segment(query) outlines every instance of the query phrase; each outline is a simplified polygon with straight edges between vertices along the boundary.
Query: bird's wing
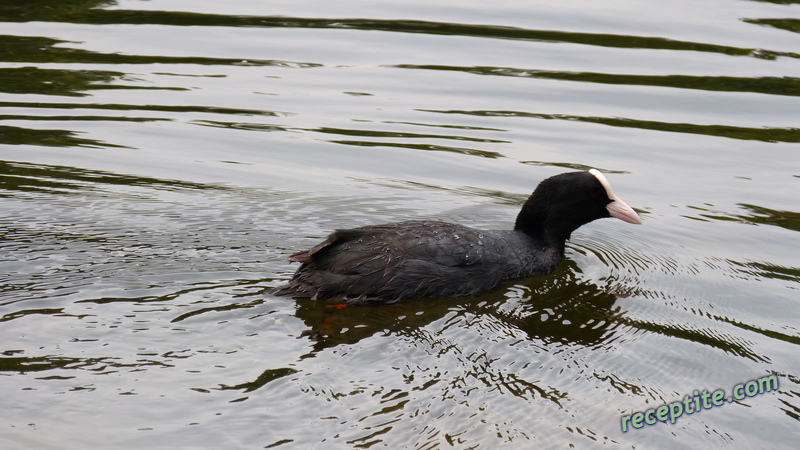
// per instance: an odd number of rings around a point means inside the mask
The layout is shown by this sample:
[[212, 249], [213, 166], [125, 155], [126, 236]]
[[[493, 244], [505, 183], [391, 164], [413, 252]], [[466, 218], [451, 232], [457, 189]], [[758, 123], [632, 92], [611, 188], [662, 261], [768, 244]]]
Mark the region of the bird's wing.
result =
[[290, 261], [315, 264], [317, 268], [345, 274], [351, 274], [381, 272], [404, 261], [420, 260], [449, 267], [463, 267], [475, 264], [484, 258], [484, 250], [480, 233], [467, 227], [439, 222], [406, 222], [398, 224], [377, 225], [345, 230], [337, 230], [328, 236], [326, 240], [307, 250], [296, 253], [289, 257]]

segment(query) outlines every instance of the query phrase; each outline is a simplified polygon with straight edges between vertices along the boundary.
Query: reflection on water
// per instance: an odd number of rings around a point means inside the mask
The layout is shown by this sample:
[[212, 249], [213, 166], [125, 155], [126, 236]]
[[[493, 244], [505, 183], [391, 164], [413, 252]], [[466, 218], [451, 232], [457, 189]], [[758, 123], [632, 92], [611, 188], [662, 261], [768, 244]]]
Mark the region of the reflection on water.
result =
[[91, 95], [87, 91], [98, 89], [144, 89], [167, 90], [187, 90], [180, 87], [150, 87], [131, 85], [110, 84], [113, 80], [125, 80], [125, 74], [120, 72], [102, 71], [85, 71], [42, 69], [31, 67], [9, 69], [0, 69], [0, 86], [7, 86], [2, 92], [17, 94], [23, 93], [30, 94], [69, 96], [84, 96]]
[[78, 147], [99, 148], [106, 147], [125, 148], [125, 146], [103, 142], [97, 140], [82, 138], [78, 137], [76, 132], [68, 130], [56, 130], [50, 129], [46, 130], [7, 126], [0, 126], [0, 131], [2, 134], [2, 143], [5, 145], [32, 145], [62, 147]]
[[[433, 322], [446, 321], [445, 329], [452, 326], [464, 326], [465, 317], [501, 324], [507, 333], [525, 335], [532, 340], [588, 345], [596, 345], [609, 338], [609, 334], [617, 324], [615, 317], [620, 312], [611, 310], [616, 296], [608, 294], [607, 290], [576, 279], [574, 271], [578, 267], [568, 260], [558, 271], [551, 275], [524, 280], [524, 284], [509, 284], [504, 288], [481, 296], [477, 299], [439, 299], [402, 302], [398, 305], [388, 305], [372, 312], [370, 307], [355, 307], [335, 313], [332, 325], [332, 336], [316, 344], [316, 350], [343, 344], [353, 344], [378, 332], [393, 335], [417, 334]], [[322, 318], [323, 301], [298, 300], [297, 316], [304, 321], [307, 327], [316, 328]]]
[[498, 67], [463, 67], [432, 65], [423, 66], [406, 64], [394, 66], [400, 68], [426, 70], [456, 71], [481, 75], [538, 78], [568, 81], [617, 85], [636, 85], [685, 89], [731, 92], [751, 92], [775, 95], [796, 96], [800, 95], [800, 79], [783, 77], [764, 77], [756, 78], [734, 77], [710, 77], [678, 75], [659, 76], [647, 75], [559, 72], [538, 70], [532, 70]]
[[708, 135], [733, 139], [756, 140], [768, 142], [800, 142], [800, 129], [794, 128], [751, 128], [716, 125], [702, 125], [679, 123], [668, 123], [620, 118], [573, 116], [561, 114], [543, 114], [513, 111], [438, 111], [430, 110], [429, 112], [448, 114], [461, 114], [481, 116], [519, 117], [552, 120], [561, 120], [594, 123], [616, 127], [634, 128], [648, 130]]
[[[222, 65], [267, 66], [302, 68], [320, 67], [320, 64], [273, 60], [246, 60], [226, 58], [181, 57], [134, 55], [92, 52], [78, 49], [58, 47], [58, 45], [70, 44], [71, 42], [42, 37], [25, 37], [0, 35], [0, 44], [6, 48], [4, 55], [7, 62], [33, 63], [81, 63], [104, 64], [139, 64], [143, 65], [158, 64]], [[48, 76], [53, 77], [76, 78], [87, 77], [94, 75], [95, 80], [105, 77], [103, 73], [65, 70], [57, 71], [51, 71], [30, 67], [10, 71], [9, 77], [26, 73], [31, 72], [32, 77], [43, 79]], [[53, 92], [43, 92], [53, 95], [87, 95], [73, 92], [66, 94], [59, 91]], [[124, 74], [111, 73], [111, 76], [120, 76]], [[105, 82], [111, 78], [106, 76]], [[177, 90], [181, 88], [172, 88]]]
[[78, 191], [95, 191], [99, 188], [116, 185], [121, 186], [132, 186], [171, 190], [184, 189], [227, 189], [222, 186], [216, 186], [177, 180], [166, 180], [148, 177], [122, 174], [64, 166], [42, 165], [18, 162], [0, 161], [0, 184], [3, 190], [2, 194], [9, 197], [15, 191], [36, 192], [56, 194], [78, 193]]
[[732, 214], [719, 211], [714, 211], [708, 208], [693, 206], [692, 209], [698, 210], [704, 212], [698, 216], [700, 217], [688, 216], [690, 218], [700, 220], [712, 220], [733, 221], [748, 224], [752, 224], [771, 225], [781, 227], [793, 231], [800, 231], [800, 213], [789, 211], [780, 211], [754, 205], [740, 204], [737, 206], [751, 214]]
[[[225, 4], [84, 0], [2, 3], [0, 12], [0, 266], [0, 377], [5, 397], [1, 448], [115, 447], [422, 448], [706, 447], [793, 448], [800, 408], [798, 374], [800, 264], [793, 243], [800, 228], [796, 115], [798, 94], [795, 1], [664, 3], [661, 14], [638, 14], [635, 2], [594, 5], [452, 2], [379, 5], [308, 3], [264, 5], [235, 0]], [[295, 269], [285, 257], [318, 241], [334, 229], [410, 219], [440, 219], [483, 228], [507, 228], [537, 182], [555, 173], [591, 168], [607, 172], [616, 191], [640, 212], [646, 223], [634, 230], [601, 220], [574, 233], [564, 263], [553, 274], [510, 282], [480, 297], [410, 301], [383, 307], [352, 307], [335, 313], [332, 337], [315, 343], [296, 336], [320, 322], [324, 302], [273, 297], [267, 292], [287, 280]], [[727, 388], [767, 374], [780, 375], [779, 392], [622, 434], [619, 416], [681, 399], [695, 389]]]
[[[63, 10], [47, 7], [35, 12], [37, 19], [43, 21], [95, 24], [151, 24], [181, 26], [205, 26], [346, 29], [453, 36], [571, 43], [594, 46], [706, 52], [771, 59], [782, 57], [800, 58], [798, 53], [734, 47], [694, 42], [686, 42], [657, 37], [571, 32], [555, 30], [538, 30], [501, 26], [446, 23], [417, 20], [397, 20], [306, 18], [275, 16], [262, 17], [207, 14], [200, 14], [189, 12], [161, 11], [112, 10], [94, 9], [93, 3], [113, 3], [89, 1], [86, 7]], [[773, 25], [777, 23], [794, 23], [791, 19], [781, 22], [750, 19], [749, 23]], [[7, 9], [9, 21], [25, 20], [15, 13], [16, 6]]]

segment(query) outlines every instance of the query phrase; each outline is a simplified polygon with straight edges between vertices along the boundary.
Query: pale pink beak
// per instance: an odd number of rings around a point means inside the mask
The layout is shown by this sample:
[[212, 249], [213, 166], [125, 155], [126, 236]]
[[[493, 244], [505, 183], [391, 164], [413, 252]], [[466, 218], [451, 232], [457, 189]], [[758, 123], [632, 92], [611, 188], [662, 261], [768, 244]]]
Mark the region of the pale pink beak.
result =
[[616, 198], [610, 203], [606, 207], [610, 215], [615, 218], [622, 220], [625, 222], [633, 224], [641, 224], [642, 222], [637, 213], [628, 205], [620, 199]]
[[606, 207], [610, 215], [611, 216], [632, 224], [641, 224], [642, 222], [637, 213], [628, 205], [614, 194], [609, 182], [601, 172], [595, 169], [590, 169], [588, 172], [595, 176], [604, 188], [606, 191], [608, 198], [612, 201]]

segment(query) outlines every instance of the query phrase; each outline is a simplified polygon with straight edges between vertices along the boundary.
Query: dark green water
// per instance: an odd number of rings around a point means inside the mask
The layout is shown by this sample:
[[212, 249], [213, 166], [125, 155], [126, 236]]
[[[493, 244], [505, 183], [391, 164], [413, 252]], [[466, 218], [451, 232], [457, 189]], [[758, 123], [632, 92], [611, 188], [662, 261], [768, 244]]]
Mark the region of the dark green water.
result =
[[[416, 2], [228, 1], [60, 1], [0, 2], [0, 390], [0, 448], [116, 448], [793, 448], [800, 435], [800, 234], [800, 43], [797, 1], [714, 0], [703, 2]], [[595, 222], [573, 234], [564, 263], [551, 275], [515, 281], [482, 296], [345, 309], [336, 315], [331, 338], [317, 343], [296, 337], [320, 321], [324, 303], [273, 297], [266, 291], [286, 281], [296, 268], [285, 257], [319, 242], [333, 229], [411, 219], [439, 219], [485, 228], [509, 228], [522, 202], [541, 179], [559, 172], [589, 168], [604, 170], [618, 195], [638, 210], [645, 223], [637, 227], [610, 220]], [[623, 433], [621, 417], [722, 388], [729, 396], [736, 385], [776, 375], [780, 388]]]

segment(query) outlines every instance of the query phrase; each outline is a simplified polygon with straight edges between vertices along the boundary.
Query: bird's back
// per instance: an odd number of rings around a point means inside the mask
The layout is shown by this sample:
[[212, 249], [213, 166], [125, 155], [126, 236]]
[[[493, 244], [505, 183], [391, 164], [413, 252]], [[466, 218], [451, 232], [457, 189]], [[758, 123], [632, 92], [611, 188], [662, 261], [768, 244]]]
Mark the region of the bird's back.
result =
[[344, 230], [337, 230], [319, 245], [290, 256], [290, 260], [303, 263], [289, 283], [277, 289], [274, 294], [298, 297], [339, 298], [355, 304], [376, 301], [390, 302], [408, 298], [466, 296], [493, 288], [506, 279], [545, 273], [553, 270], [562, 256], [538, 249], [534, 241], [522, 233], [510, 231], [478, 230], [460, 225], [434, 221], [410, 221]]

